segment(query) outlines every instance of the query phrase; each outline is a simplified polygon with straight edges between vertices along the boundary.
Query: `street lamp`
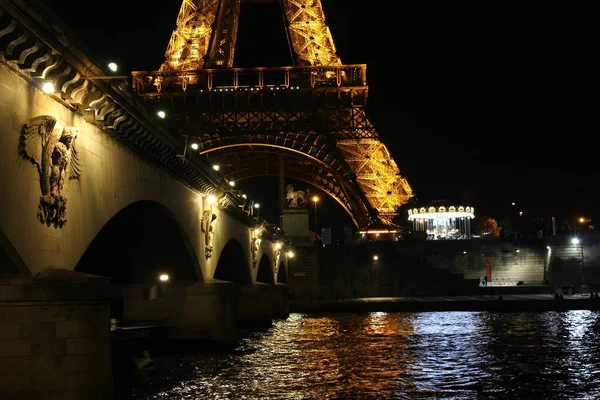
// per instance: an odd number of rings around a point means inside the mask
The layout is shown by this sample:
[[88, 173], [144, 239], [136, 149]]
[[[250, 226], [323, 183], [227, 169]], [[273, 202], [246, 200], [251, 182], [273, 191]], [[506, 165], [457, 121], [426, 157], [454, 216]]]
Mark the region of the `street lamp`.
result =
[[257, 213], [256, 217], [257, 221], [259, 219], [260, 205], [259, 203], [255, 203], [254, 205], [254, 209], [255, 208]]
[[314, 222], [316, 239], [317, 241], [318, 235], [318, 222], [317, 209], [317, 205], [319, 201], [319, 197], [318, 196], [314, 196], [313, 195], [312, 200], [314, 204]]
[[578, 217], [577, 223], [578, 221], [580, 225], [579, 228], [580, 228], [580, 232], [584, 231], [583, 230], [583, 223], [585, 222], [585, 218], [584, 217], [580, 217], [579, 219]]

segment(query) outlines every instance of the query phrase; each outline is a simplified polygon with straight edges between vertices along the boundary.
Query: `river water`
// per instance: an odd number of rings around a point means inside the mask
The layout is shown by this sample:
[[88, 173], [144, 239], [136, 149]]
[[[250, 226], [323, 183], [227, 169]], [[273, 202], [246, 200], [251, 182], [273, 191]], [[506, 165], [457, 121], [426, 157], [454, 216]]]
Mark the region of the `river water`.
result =
[[130, 399], [497, 399], [600, 399], [600, 313], [589, 311], [534, 313], [450, 312], [331, 314], [313, 315], [292, 313], [287, 320], [276, 321], [270, 329], [261, 331], [242, 331], [238, 347], [228, 349], [205, 349], [191, 353], [171, 352], [154, 355], [154, 370], [137, 373], [119, 382], [119, 398]]

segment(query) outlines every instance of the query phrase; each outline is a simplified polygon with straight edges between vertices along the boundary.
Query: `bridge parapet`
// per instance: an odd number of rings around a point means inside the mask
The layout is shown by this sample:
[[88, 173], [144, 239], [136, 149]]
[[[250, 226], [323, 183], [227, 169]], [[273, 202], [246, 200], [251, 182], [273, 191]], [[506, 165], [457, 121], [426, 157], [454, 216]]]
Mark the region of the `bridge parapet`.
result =
[[150, 107], [135, 96], [124, 77], [111, 76], [88, 55], [94, 53], [68, 29], [55, 21], [53, 12], [39, 1], [33, 4], [20, 0], [8, 1], [1, 0], [0, 5], [0, 59], [32, 85], [41, 89], [44, 83], [53, 83], [56, 92], [48, 94], [71, 111], [84, 117], [86, 121], [96, 126], [129, 148], [192, 189], [208, 194], [227, 197], [227, 204], [235, 204], [234, 198], [223, 189], [223, 182], [214, 175], [210, 165], [198, 159], [182, 159], [181, 153], [185, 145], [181, 137], [174, 134], [153, 115]]

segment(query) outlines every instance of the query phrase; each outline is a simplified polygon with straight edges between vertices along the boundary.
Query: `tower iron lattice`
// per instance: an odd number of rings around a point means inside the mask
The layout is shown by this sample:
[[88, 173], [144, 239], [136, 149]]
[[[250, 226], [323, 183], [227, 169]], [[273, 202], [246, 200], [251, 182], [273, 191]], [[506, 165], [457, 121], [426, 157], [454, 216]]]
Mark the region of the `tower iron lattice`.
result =
[[326, 192], [342, 205], [359, 228], [380, 223], [392, 225], [399, 208], [413, 196], [412, 190], [365, 112], [368, 89], [366, 78], [366, 64], [344, 65], [337, 54], [332, 36], [327, 24], [320, 0], [246, 0], [246, 2], [279, 2], [285, 22], [287, 37], [294, 65], [274, 68], [233, 68], [235, 47], [242, 0], [183, 0], [176, 24], [165, 53], [165, 60], [157, 71], [133, 71], [134, 90], [158, 107], [167, 111], [172, 129], [198, 145], [197, 153], [223, 165], [228, 179], [239, 180], [265, 175], [278, 176], [284, 158], [286, 176], [308, 182]]

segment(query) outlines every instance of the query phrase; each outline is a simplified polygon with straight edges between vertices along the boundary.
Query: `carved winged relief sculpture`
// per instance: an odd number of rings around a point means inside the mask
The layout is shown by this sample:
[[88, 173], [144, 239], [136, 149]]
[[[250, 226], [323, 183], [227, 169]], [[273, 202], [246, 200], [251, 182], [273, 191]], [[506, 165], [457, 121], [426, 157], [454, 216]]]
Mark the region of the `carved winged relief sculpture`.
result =
[[57, 122], [56, 118], [48, 115], [42, 115], [33, 118], [23, 126], [20, 138], [19, 149], [21, 156], [33, 163], [37, 167], [40, 178], [40, 184], [41, 194], [37, 217], [39, 221], [43, 224], [57, 228], [62, 228], [66, 223], [66, 209], [67, 201], [63, 194], [65, 187], [69, 180], [81, 178], [80, 168], [78, 156], [75, 146], [75, 141], [79, 132], [73, 127], [69, 126], [65, 127]]
[[211, 209], [203, 211], [201, 222], [201, 229], [204, 234], [205, 240], [205, 254], [206, 260], [212, 256], [213, 246], [213, 242], [214, 232], [216, 227], [216, 223], [217, 215], [213, 214]]
[[273, 253], [273, 260], [274, 264], [273, 267], [275, 275], [279, 274], [278, 273], [280, 262], [281, 254], [281, 250], [280, 248], [276, 248]]

